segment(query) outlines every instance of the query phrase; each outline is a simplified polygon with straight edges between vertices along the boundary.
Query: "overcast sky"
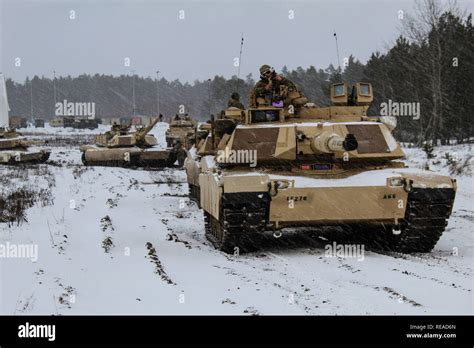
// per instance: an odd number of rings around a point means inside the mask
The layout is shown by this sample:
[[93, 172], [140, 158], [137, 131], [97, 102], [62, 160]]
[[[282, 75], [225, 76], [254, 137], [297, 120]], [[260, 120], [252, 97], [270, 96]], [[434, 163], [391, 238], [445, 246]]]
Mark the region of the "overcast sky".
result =
[[[348, 0], [344, 1], [265, 1], [261, 0], [243, 1], [156, 1], [118, 1], [114, 0], [46, 1], [0, 0], [0, 71], [17, 81], [23, 81], [26, 76], [39, 75], [52, 76], [55, 69], [58, 75], [78, 75], [82, 73], [129, 74], [133, 70], [139, 75], [155, 77], [157, 69], [164, 78], [191, 82], [197, 79], [206, 79], [217, 74], [228, 77], [238, 73], [233, 60], [239, 55], [241, 33], [245, 34], [241, 66], [241, 78], [251, 72], [258, 78], [258, 67], [265, 63], [279, 69], [286, 64], [289, 68], [314, 66], [325, 69], [330, 63], [338, 64], [333, 30], [337, 32], [341, 60], [351, 54], [365, 62], [373, 51], [385, 51], [398, 35], [401, 22], [398, 18], [399, 10], [410, 12], [413, 8], [413, 1]], [[472, 11], [474, 1], [460, 1], [461, 6]], [[130, 58], [130, 67], [124, 65], [126, 57]], [[21, 58], [21, 66], [15, 66], [16, 58]]]

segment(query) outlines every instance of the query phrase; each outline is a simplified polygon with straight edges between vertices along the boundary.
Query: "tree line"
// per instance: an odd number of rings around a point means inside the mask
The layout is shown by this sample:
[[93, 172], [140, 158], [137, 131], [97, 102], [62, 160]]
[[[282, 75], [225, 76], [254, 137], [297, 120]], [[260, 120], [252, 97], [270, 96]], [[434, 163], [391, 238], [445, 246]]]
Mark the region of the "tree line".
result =
[[[382, 103], [389, 101], [404, 103], [419, 103], [421, 117], [398, 117], [398, 125], [395, 131], [399, 140], [415, 142], [431, 141], [445, 143], [451, 138], [461, 142], [473, 136], [473, 128], [470, 115], [474, 112], [474, 35], [472, 23], [472, 14], [466, 15], [456, 8], [444, 9], [435, 0], [427, 0], [417, 3], [417, 13], [404, 17], [402, 32], [392, 47], [384, 53], [374, 52], [364, 65], [351, 55], [341, 67], [330, 66], [324, 69], [311, 66], [307, 68], [299, 67], [293, 70], [283, 67], [281, 73], [293, 81], [311, 101], [322, 106], [330, 105], [330, 84], [343, 81], [352, 84], [358, 81], [372, 82], [374, 93], [374, 101], [369, 110], [370, 116], [379, 114]], [[76, 77], [69, 76], [52, 79], [42, 76], [29, 77], [22, 83], [6, 80], [11, 110], [10, 114], [29, 118], [32, 112], [34, 117], [48, 120], [55, 117], [55, 94], [57, 102], [95, 102], [97, 117], [128, 117], [133, 114], [156, 116], [159, 112], [168, 117], [184, 111], [194, 118], [203, 121], [209, 119], [210, 114], [217, 114], [226, 106], [231, 94], [236, 90], [241, 96], [241, 101], [248, 107], [248, 95], [256, 82], [251, 73], [244, 78], [216, 76], [208, 80], [197, 80], [191, 83], [162, 78], [158, 81], [154, 78], [125, 75], [116, 76], [83, 74]], [[135, 89], [135, 111], [133, 104], [132, 93]]]

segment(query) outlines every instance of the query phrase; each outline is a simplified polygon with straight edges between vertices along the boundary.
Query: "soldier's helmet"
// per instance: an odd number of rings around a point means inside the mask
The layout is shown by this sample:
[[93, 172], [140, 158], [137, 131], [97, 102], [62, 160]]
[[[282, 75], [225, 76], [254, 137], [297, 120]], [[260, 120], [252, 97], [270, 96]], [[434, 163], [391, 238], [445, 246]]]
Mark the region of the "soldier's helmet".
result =
[[273, 70], [269, 65], [265, 64], [261, 66], [259, 70], [260, 71], [260, 75], [264, 77], [264, 76], [270, 72], [274, 71]]
[[241, 99], [240, 98], [240, 96], [237, 92], [233, 92], [235, 93], [232, 93], [231, 98], [237, 100]]

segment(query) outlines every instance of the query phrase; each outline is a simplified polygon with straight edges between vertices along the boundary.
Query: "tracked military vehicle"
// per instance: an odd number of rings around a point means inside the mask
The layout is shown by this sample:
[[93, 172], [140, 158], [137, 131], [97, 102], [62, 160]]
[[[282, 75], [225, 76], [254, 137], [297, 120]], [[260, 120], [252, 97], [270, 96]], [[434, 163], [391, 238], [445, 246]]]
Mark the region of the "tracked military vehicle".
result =
[[82, 161], [84, 165], [130, 167], [173, 167], [175, 162], [178, 160], [182, 166], [186, 153], [184, 149], [178, 145], [171, 148], [163, 149], [154, 148], [157, 144], [157, 140], [153, 135], [148, 134], [160, 119], [156, 118], [150, 125], [136, 128], [134, 132], [131, 131], [131, 126], [117, 125], [113, 125], [111, 130], [104, 134], [100, 134], [95, 137], [95, 145], [87, 145], [81, 146], [82, 157]]
[[194, 145], [197, 128], [197, 122], [193, 120], [188, 116], [181, 117], [175, 116], [170, 123], [169, 128], [166, 132], [166, 141], [168, 147], [172, 147], [179, 143], [187, 150], [188, 150]]
[[50, 150], [31, 147], [37, 143], [28, 140], [19, 133], [12, 129], [0, 129], [0, 164], [9, 164], [11, 165], [25, 163], [45, 163], [49, 158], [50, 154]]
[[[456, 180], [431, 172], [407, 168], [401, 160], [405, 155], [392, 134], [397, 121], [390, 117], [368, 117], [367, 110], [373, 98], [371, 84], [359, 82], [351, 88], [344, 83], [331, 86], [332, 107], [319, 107], [310, 103], [298, 92], [286, 93], [284, 99], [276, 103], [261, 98], [255, 101], [256, 108], [245, 110], [228, 109], [222, 119], [214, 120], [208, 134], [195, 151], [190, 151], [185, 165], [191, 198], [204, 210], [205, 234], [215, 247], [226, 252], [254, 250], [259, 236], [273, 232], [275, 237], [287, 231], [305, 233], [309, 230], [317, 231], [326, 226], [337, 226], [352, 240], [379, 249], [401, 252], [428, 252], [433, 249], [444, 230], [452, 210], [456, 189]], [[329, 240], [342, 234], [325, 234]]]

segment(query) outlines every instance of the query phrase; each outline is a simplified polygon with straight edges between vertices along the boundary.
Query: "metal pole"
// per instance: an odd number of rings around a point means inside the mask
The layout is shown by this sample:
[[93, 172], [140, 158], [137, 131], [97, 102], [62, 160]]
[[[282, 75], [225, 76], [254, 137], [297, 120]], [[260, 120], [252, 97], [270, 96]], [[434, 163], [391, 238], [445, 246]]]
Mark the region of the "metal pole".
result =
[[135, 72], [136, 71], [132, 70], [132, 103], [132, 115], [134, 118], [135, 114]]
[[209, 77], [208, 82], [208, 95], [209, 111], [209, 115], [211, 115], [211, 109], [212, 111], [211, 104], [211, 80]]
[[56, 71], [53, 70], [53, 86], [54, 102], [56, 106], [57, 101], [56, 94], [56, 75], [55, 77]]
[[30, 111], [31, 121], [34, 122], [33, 113], [33, 93], [32, 82], [32, 78], [30, 81]]
[[159, 118], [160, 112], [160, 103], [159, 86], [159, 72], [158, 70], [156, 71], [157, 77], [157, 81], [156, 85], [157, 91], [157, 115]]

